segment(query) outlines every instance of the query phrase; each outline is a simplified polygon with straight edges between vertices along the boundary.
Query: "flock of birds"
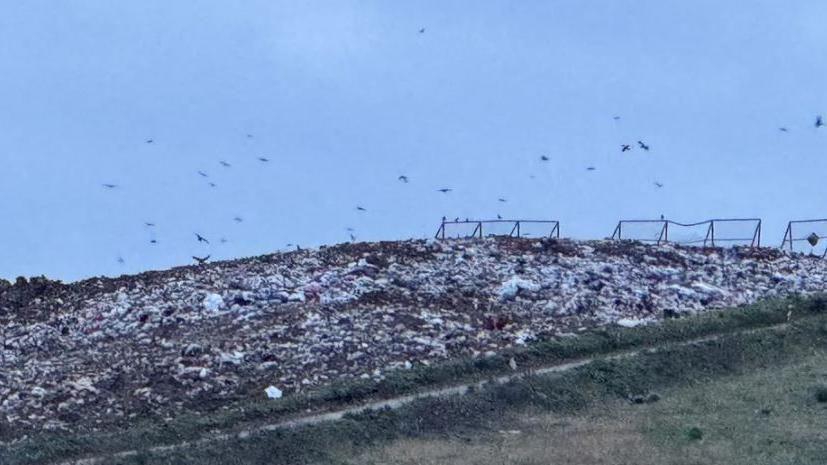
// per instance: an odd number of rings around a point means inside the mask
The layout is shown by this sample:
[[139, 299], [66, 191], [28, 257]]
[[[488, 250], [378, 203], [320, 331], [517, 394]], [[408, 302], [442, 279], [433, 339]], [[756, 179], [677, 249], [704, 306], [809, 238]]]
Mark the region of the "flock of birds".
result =
[[[200, 244], [210, 245], [210, 240], [197, 232], [193, 232], [195, 241]], [[200, 265], [207, 263], [212, 255], [208, 254], [203, 256], [193, 255], [192, 259]], [[638, 140], [636, 145], [638, 149], [649, 152], [651, 147], [642, 140]], [[630, 143], [624, 143], [620, 145], [620, 153], [632, 151], [635, 147]], [[825, 126], [821, 115], [816, 117], [814, 125], [816, 129]], [[411, 181], [408, 175], [400, 174], [397, 179], [401, 183], [407, 184]], [[454, 191], [454, 188], [442, 187], [435, 191], [446, 195]], [[348, 226], [347, 230], [351, 241], [356, 241], [355, 230]], [[119, 184], [103, 183], [102, 187], [109, 190], [118, 188]], [[550, 163], [550, 157], [542, 154], [539, 158], [540, 163]], [[224, 160], [219, 160], [219, 164], [225, 168], [232, 168], [231, 164]], [[270, 159], [264, 156], [258, 156], [257, 160], [262, 163], [269, 163]], [[209, 174], [201, 170], [195, 172], [202, 178], [209, 178]], [[359, 212], [368, 212], [365, 207], [358, 205], [354, 208]], [[245, 220], [238, 215], [232, 218], [237, 223], [241, 223]], [[297, 251], [302, 249], [298, 244], [285, 244], [289, 248], [295, 247]], [[144, 222], [145, 227], [152, 228], [156, 226], [154, 222]], [[659, 189], [664, 187], [663, 183], [655, 181], [654, 186]], [[500, 197], [496, 200], [501, 203], [507, 203], [507, 198]], [[789, 132], [788, 127], [779, 127], [778, 130], [782, 132]], [[145, 144], [154, 144], [154, 139], [145, 139]], [[158, 244], [157, 238], [152, 237], [149, 242], [153, 244]], [[595, 171], [597, 167], [587, 166], [586, 171]], [[211, 181], [207, 181], [209, 186], [214, 188], [218, 185]], [[121, 265], [125, 262], [123, 258], [119, 256], [117, 260]], [[219, 242], [226, 243], [227, 239], [222, 237]], [[614, 116], [613, 120], [619, 120], [620, 116]], [[252, 134], [246, 134], [247, 138], [253, 138]], [[503, 219], [501, 215], [497, 214], [497, 219]], [[459, 222], [461, 218], [457, 217], [454, 221]], [[419, 33], [424, 33], [424, 29], [420, 29]], [[659, 218], [664, 219], [663, 214]], [[445, 216], [442, 221], [446, 221]]]

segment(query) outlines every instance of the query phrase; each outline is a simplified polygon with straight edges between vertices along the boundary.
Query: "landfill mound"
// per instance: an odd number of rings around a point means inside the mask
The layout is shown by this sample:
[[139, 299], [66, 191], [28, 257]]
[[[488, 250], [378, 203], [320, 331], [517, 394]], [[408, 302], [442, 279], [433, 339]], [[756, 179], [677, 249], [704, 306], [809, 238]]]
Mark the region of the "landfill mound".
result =
[[103, 429], [136, 417], [164, 420], [185, 412], [207, 412], [266, 395], [265, 388], [286, 396], [336, 380], [358, 378], [381, 379], [386, 373], [459, 356], [486, 357], [502, 349], [550, 337], [569, 336], [585, 329], [610, 324], [633, 326], [687, 313], [746, 304], [770, 297], [820, 292], [827, 281], [827, 262], [811, 256], [786, 254], [774, 249], [651, 246], [630, 242], [490, 238], [483, 240], [413, 241], [347, 244], [112, 278], [96, 278], [69, 284], [37, 278], [0, 283], [0, 438], [13, 438], [44, 430]]

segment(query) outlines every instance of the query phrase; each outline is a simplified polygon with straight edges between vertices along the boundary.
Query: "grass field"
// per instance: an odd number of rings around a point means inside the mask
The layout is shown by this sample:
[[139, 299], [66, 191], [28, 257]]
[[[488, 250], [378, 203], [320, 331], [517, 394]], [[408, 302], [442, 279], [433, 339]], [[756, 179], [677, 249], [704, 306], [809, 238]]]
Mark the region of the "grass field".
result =
[[815, 386], [827, 385], [827, 357], [820, 351], [793, 364], [760, 368], [751, 372], [662, 390], [658, 402], [636, 405], [624, 400], [599, 402], [574, 415], [550, 414], [533, 408], [523, 411], [484, 434], [450, 438], [426, 439], [402, 439], [358, 453], [341, 451], [342, 462], [355, 464], [422, 465], [451, 464], [463, 465], [538, 464], [582, 465], [615, 464], [667, 465], [714, 464], [774, 465], [783, 464], [824, 464], [827, 460], [827, 404], [816, 401]]
[[[649, 327], [600, 329], [576, 338], [543, 342], [488, 359], [452, 361], [427, 371], [404, 372], [379, 384], [343, 383], [284, 403], [248, 404], [238, 410], [206, 418], [181, 418], [164, 425], [142, 423], [129, 430], [101, 434], [79, 433], [33, 438], [0, 451], [0, 464], [53, 463], [61, 459], [104, 454], [125, 449], [144, 450], [130, 457], [106, 459], [100, 463], [219, 464], [234, 463], [257, 464], [464, 463], [543, 463], [825, 463], [825, 448], [821, 446], [827, 411], [815, 398], [816, 387], [827, 382], [824, 356], [827, 345], [827, 301], [818, 297], [774, 301], [748, 307], [676, 320]], [[150, 452], [149, 447], [202, 437], [213, 430], [238, 430], [294, 415], [310, 404], [325, 407], [343, 406], [465, 380], [485, 379], [510, 370], [507, 360], [513, 356], [521, 367], [541, 366], [584, 357], [593, 358], [590, 364], [556, 375], [526, 377], [501, 385], [492, 385], [463, 396], [420, 400], [399, 409], [353, 415], [336, 422], [257, 434], [247, 438], [215, 441], [162, 453]], [[605, 357], [628, 349], [645, 349], [640, 356], [615, 358]], [[661, 398], [655, 403], [632, 404], [629, 397], [645, 398], [655, 393]], [[713, 335], [716, 339], [687, 346], [683, 341]]]

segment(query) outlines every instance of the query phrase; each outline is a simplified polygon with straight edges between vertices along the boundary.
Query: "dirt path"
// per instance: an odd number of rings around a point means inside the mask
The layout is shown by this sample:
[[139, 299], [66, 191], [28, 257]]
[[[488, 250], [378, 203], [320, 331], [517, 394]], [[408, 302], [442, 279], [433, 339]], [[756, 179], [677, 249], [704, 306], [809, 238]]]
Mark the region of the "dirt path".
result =
[[788, 322], [771, 326], [708, 336], [687, 341], [645, 347], [598, 356], [579, 359], [564, 363], [547, 366], [530, 370], [522, 370], [518, 367], [512, 374], [504, 375], [483, 381], [466, 383], [368, 403], [339, 410], [311, 415], [267, 424], [233, 433], [217, 433], [197, 440], [139, 450], [131, 450], [55, 463], [54, 465], [94, 465], [106, 463], [106, 459], [123, 458], [143, 453], [163, 453], [185, 448], [237, 438], [245, 439], [258, 434], [276, 430], [336, 421], [342, 419], [345, 415], [385, 409], [397, 409], [419, 399], [464, 394], [471, 390], [479, 389], [491, 382], [502, 384], [529, 375], [545, 375], [565, 372], [598, 361], [606, 361], [635, 356], [644, 352], [662, 350], [668, 347], [680, 347], [714, 341], [726, 336], [782, 329], [787, 328]]

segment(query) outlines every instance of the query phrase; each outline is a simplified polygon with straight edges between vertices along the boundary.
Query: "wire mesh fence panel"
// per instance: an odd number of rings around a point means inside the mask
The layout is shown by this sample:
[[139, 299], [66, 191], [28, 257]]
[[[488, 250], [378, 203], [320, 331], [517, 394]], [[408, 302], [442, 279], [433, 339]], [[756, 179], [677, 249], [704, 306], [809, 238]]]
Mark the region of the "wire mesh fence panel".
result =
[[656, 243], [663, 241], [665, 221], [656, 220], [632, 220], [628, 221], [621, 221], [615, 231], [615, 239], [633, 240], [650, 243]]
[[760, 228], [760, 220], [714, 220], [710, 236], [714, 239], [714, 245], [719, 247], [738, 246], [748, 246], [757, 245], [758, 235], [758, 228]]
[[674, 223], [670, 223], [667, 227], [666, 235], [668, 242], [682, 245], [695, 246], [711, 246], [709, 234], [710, 225], [706, 223], [699, 224], [685, 225]]
[[445, 228], [440, 238], [461, 238], [470, 237], [475, 234], [479, 225], [477, 222], [469, 222], [461, 221], [459, 222], [445, 222], [442, 227]]
[[820, 256], [824, 256], [827, 252], [827, 219], [822, 219], [818, 220], [798, 220], [789, 222], [785, 234], [781, 247], [784, 250], [800, 253], [812, 254]]

